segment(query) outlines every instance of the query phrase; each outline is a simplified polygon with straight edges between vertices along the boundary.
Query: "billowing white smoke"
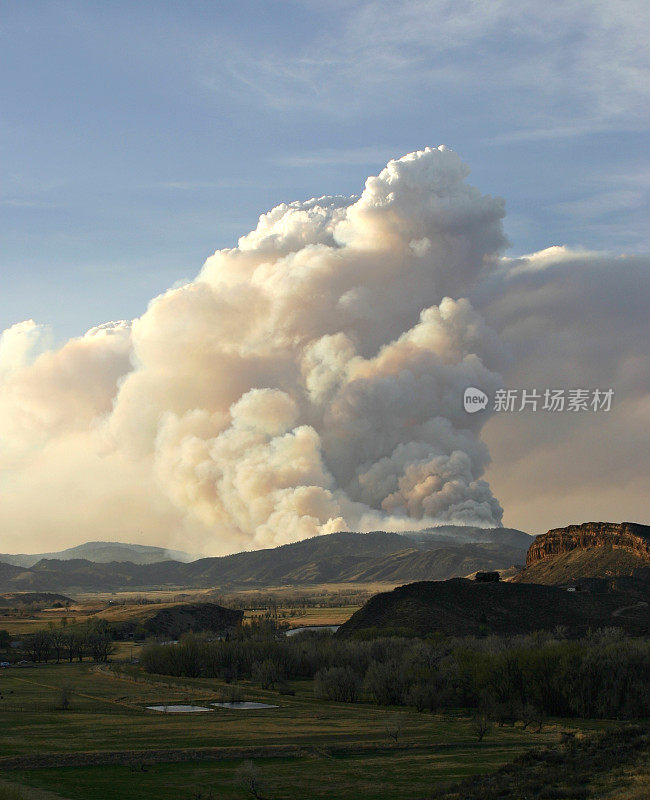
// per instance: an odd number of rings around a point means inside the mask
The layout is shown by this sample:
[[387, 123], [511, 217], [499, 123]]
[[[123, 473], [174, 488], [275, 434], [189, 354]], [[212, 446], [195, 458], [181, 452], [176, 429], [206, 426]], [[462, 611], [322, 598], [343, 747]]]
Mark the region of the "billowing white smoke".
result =
[[360, 199], [328, 198], [281, 206], [261, 217], [257, 229], [241, 239], [237, 248], [216, 252], [194, 283], [160, 296], [133, 326], [133, 345], [137, 368], [124, 379], [109, 425], [118, 445], [153, 454], [153, 468], [162, 487], [177, 506], [201, 521], [210, 531], [256, 545], [281, 543], [328, 531], [455, 520], [497, 525], [503, 512], [480, 477], [489, 458], [458, 402], [467, 384], [494, 387], [499, 379], [489, 368], [497, 356], [498, 342], [468, 302], [444, 296], [468, 290], [503, 244], [501, 201], [484, 197], [464, 182], [468, 171], [454, 152], [441, 148], [422, 151], [390, 163], [378, 177], [369, 179]]
[[[463, 389], [474, 385], [489, 393], [502, 383], [498, 373], [519, 361], [517, 329], [525, 329], [525, 342], [544, 317], [526, 322], [525, 306], [541, 295], [534, 282], [553, 284], [553, 269], [527, 280], [501, 261], [503, 203], [466, 184], [468, 169], [454, 152], [442, 147], [408, 154], [368, 180], [360, 198], [327, 197], [276, 207], [235, 248], [219, 251], [209, 258], [195, 281], [156, 298], [140, 319], [99, 327], [57, 350], [48, 350], [41, 330], [30, 321], [7, 330], [0, 341], [0, 530], [44, 543], [51, 539], [142, 538], [214, 553], [283, 543], [334, 530], [405, 529], [445, 522], [498, 526], [503, 512], [482, 476], [490, 458], [478, 434], [487, 414], [467, 415], [461, 407]], [[561, 329], [556, 318], [548, 328]]]
[[5, 331], [0, 352], [4, 429], [3, 468], [26, 467], [37, 448], [52, 447], [65, 434], [71, 446], [139, 465], [155, 488], [184, 518], [184, 530], [204, 530], [204, 550], [283, 543], [332, 530], [422, 526], [439, 520], [498, 525], [503, 512], [481, 476], [489, 460], [487, 450], [477, 438], [479, 423], [464, 413], [458, 400], [467, 384], [492, 389], [498, 384], [499, 339], [463, 298], [495, 260], [503, 244], [503, 201], [484, 196], [465, 182], [468, 170], [455, 153], [443, 147], [414, 153], [391, 163], [376, 177], [369, 179], [360, 198], [328, 197], [276, 207], [235, 248], [219, 251], [208, 260], [195, 281], [155, 299], [145, 314], [131, 325], [105, 326], [31, 361], [28, 355], [39, 335], [32, 322]]

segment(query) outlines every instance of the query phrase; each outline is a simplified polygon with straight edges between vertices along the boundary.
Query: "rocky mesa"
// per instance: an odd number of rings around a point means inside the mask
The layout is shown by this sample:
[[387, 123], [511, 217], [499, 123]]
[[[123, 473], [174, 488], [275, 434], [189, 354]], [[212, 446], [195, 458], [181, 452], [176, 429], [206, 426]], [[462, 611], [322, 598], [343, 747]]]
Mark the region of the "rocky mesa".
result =
[[650, 567], [650, 526], [634, 523], [588, 522], [582, 524], [553, 529], [537, 537], [528, 550], [525, 568], [514, 580], [522, 582], [559, 584], [586, 578], [606, 578], [633, 574], [638, 570]]

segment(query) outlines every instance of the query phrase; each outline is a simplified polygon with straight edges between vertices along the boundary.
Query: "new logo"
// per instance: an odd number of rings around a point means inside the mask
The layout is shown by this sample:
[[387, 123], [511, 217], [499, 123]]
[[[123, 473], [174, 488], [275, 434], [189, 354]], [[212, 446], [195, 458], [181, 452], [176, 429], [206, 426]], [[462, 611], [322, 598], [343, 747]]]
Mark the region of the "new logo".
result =
[[486, 408], [488, 403], [488, 396], [482, 391], [474, 387], [469, 387], [465, 389], [463, 399], [464, 408], [467, 413], [474, 413]]

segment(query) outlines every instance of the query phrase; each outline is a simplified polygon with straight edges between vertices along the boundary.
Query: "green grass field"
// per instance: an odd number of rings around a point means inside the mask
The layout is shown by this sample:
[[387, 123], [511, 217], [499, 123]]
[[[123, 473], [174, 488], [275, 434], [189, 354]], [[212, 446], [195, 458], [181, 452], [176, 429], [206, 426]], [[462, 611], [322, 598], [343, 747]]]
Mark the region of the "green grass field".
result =
[[[370, 705], [326, 703], [313, 698], [310, 682], [294, 682], [295, 697], [242, 685], [246, 699], [278, 704], [280, 708], [258, 711], [217, 710], [203, 714], [175, 715], [147, 711], [144, 706], [171, 703], [205, 703], [217, 700], [224, 686], [215, 681], [142, 676], [136, 668], [129, 671], [138, 681], [122, 678], [110, 669], [85, 663], [3, 670], [0, 675], [0, 768], [4, 777], [23, 784], [53, 791], [71, 800], [93, 798], [126, 800], [195, 798], [211, 789], [215, 798], [243, 798], [248, 796], [235, 777], [239, 766], [250, 754], [268, 786], [265, 795], [272, 800], [327, 797], [354, 800], [377, 798], [421, 798], [435, 784], [494, 769], [533, 745], [558, 741], [561, 730], [603, 728], [604, 722], [551, 721], [540, 734], [517, 727], [495, 728], [480, 744], [476, 741], [470, 718], [462, 713], [441, 715], [419, 714], [411, 709], [389, 709]], [[147, 756], [131, 757], [130, 751], [187, 750], [194, 748], [223, 748], [218, 759], [152, 764], [139, 771]], [[53, 754], [53, 766], [26, 769], [19, 763], [7, 770], [3, 758]], [[90, 765], [96, 752], [115, 753], [120, 765]], [[388, 737], [387, 726], [399, 714], [401, 729], [397, 742]], [[77, 766], [57, 766], [73, 753], [88, 754], [77, 757]], [[70, 708], [61, 711], [62, 687], [66, 687]], [[283, 757], [283, 747], [302, 748], [291, 757]]]
[[[298, 759], [257, 759], [255, 763], [260, 775], [265, 796], [277, 800], [300, 798], [370, 798], [404, 800], [423, 797], [434, 784], [442, 780], [457, 780], [470, 774], [492, 770], [512, 756], [510, 749], [486, 746], [481, 753], [460, 748], [451, 755], [402, 752], [394, 755], [330, 757], [318, 754]], [[73, 800], [97, 797], [103, 800], [190, 800], [202, 791], [209, 797], [208, 789], [220, 800], [241, 800], [247, 796], [237, 777], [240, 761], [152, 764], [144, 773], [125, 766], [108, 766], [38, 770], [20, 773], [19, 779], [34, 786], [54, 790]]]

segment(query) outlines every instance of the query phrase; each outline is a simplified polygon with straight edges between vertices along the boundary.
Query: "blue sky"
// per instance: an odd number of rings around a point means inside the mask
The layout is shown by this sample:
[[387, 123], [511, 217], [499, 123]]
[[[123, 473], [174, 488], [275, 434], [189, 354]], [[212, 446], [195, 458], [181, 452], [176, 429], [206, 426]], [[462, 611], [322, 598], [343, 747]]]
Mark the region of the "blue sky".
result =
[[258, 215], [279, 202], [336, 193], [359, 194], [368, 175], [377, 173], [389, 158], [428, 145], [448, 144], [472, 166], [471, 181], [484, 192], [505, 197], [512, 255], [559, 244], [619, 252], [648, 252], [647, 195], [650, 173], [647, 162], [647, 11], [644, 2], [570, 2], [559, 4], [506, 0], [488, 3], [438, 0], [430, 2], [190, 2], [4, 2], [0, 26], [2, 117], [0, 140], [0, 329], [27, 318], [51, 325], [59, 341], [104, 321], [138, 316], [152, 297], [180, 280], [192, 278], [215, 248], [229, 246], [254, 226]]

